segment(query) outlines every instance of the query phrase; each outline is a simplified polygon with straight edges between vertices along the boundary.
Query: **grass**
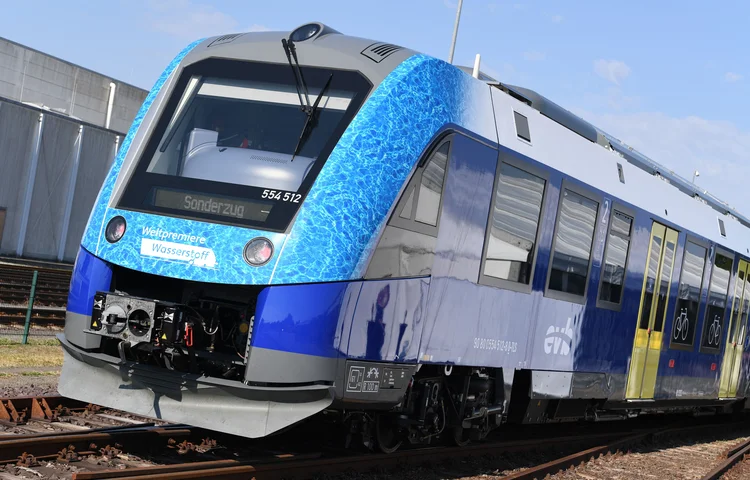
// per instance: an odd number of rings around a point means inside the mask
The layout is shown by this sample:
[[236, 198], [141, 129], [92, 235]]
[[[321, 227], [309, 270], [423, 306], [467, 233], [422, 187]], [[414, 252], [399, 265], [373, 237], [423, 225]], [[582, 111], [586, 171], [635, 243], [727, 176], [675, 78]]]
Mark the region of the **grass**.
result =
[[62, 349], [56, 341], [54, 344], [31, 344], [25, 345], [0, 343], [0, 369], [5, 368], [32, 367], [51, 367], [62, 366], [63, 360], [63, 354]]
[[[56, 339], [44, 339], [29, 337], [27, 345], [53, 346], [59, 345], [59, 341]], [[21, 345], [21, 340], [5, 338], [0, 338], [0, 346], [6, 346]]]
[[0, 379], [7, 378], [11, 378], [20, 376], [27, 377], [57, 376], [61, 373], [58, 371], [22, 371], [16, 373], [4, 372], [0, 372]]

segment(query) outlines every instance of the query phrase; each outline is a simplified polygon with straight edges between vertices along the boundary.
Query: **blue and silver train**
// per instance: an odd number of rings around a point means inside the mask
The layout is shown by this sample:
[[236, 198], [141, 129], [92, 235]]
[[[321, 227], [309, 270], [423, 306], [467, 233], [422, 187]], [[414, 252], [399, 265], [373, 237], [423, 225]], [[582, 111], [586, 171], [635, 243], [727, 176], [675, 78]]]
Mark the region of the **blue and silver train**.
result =
[[163, 72], [143, 104], [101, 188], [83, 237], [72, 278], [62, 344], [66, 353], [58, 391], [65, 396], [149, 416], [254, 438], [282, 431], [309, 418], [333, 418], [387, 452], [404, 442], [421, 443], [444, 437], [464, 444], [503, 424], [618, 418], [669, 410], [729, 412], [745, 409], [750, 384], [747, 321], [750, 304], [750, 224], [745, 217], [658, 168], [656, 164], [535, 92], [505, 84], [400, 46], [345, 35], [318, 22], [291, 31], [234, 34], [200, 40], [187, 46]]

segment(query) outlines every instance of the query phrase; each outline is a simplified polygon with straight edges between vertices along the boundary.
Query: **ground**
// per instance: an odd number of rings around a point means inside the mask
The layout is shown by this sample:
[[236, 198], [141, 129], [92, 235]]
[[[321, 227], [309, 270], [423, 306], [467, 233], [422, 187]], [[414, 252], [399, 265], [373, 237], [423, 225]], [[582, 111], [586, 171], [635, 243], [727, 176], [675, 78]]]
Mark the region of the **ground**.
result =
[[57, 394], [57, 383], [63, 359], [62, 350], [57, 339], [38, 339], [30, 338], [28, 345], [22, 345], [20, 341], [0, 338], [0, 398], [52, 394]]

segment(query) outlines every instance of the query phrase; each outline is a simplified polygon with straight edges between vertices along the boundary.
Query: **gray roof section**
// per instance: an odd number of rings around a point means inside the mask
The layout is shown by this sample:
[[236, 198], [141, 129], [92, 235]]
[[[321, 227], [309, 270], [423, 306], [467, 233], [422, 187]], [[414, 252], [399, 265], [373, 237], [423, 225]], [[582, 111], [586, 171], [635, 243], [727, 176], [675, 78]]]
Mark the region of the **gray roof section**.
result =
[[626, 161], [651, 174], [658, 176], [687, 195], [701, 200], [719, 212], [733, 217], [746, 227], [750, 228], [750, 219], [743, 215], [723, 201], [680, 176], [673, 171], [634, 149], [615, 137], [607, 133], [534, 91], [523, 87], [504, 84], [500, 82], [491, 81], [487, 82], [511, 96], [529, 105], [545, 116], [592, 142], [613, 150], [621, 155]]
[[[418, 52], [393, 44], [343, 34], [322, 24], [318, 24], [322, 31], [308, 40], [295, 42], [298, 57], [300, 64], [347, 70], [356, 70], [368, 77], [375, 87], [395, 68], [405, 60]], [[288, 62], [281, 42], [282, 38], [288, 38], [293, 31], [277, 31], [244, 33], [212, 37], [207, 39], [191, 51], [182, 62], [182, 67], [212, 57], [227, 58], [286, 64]]]

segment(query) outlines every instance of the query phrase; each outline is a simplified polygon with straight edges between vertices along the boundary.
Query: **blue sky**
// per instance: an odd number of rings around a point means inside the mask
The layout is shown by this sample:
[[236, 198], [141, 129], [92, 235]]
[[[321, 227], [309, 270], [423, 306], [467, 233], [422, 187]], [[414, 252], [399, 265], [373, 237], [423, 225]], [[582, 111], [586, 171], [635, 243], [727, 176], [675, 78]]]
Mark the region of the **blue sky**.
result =
[[[696, 168], [701, 172], [696, 182], [750, 217], [750, 205], [744, 205], [745, 179], [750, 179], [750, 65], [745, 47], [750, 44], [750, 3], [736, 0], [720, 2], [630, 0], [626, 2], [527, 0], [465, 0], [454, 63], [472, 65], [476, 52], [482, 54], [482, 70], [502, 81], [531, 88], [580, 115], [688, 179]], [[373, 2], [334, 0], [303, 1], [211, 0], [116, 0], [93, 2], [86, 0], [31, 0], [3, 2], [0, 30], [2, 36], [135, 85], [149, 89], [164, 67], [183, 46], [196, 38], [228, 32], [271, 29], [288, 30], [312, 20], [322, 21], [344, 33], [392, 42], [447, 60], [458, 0], [380, 0]]]

